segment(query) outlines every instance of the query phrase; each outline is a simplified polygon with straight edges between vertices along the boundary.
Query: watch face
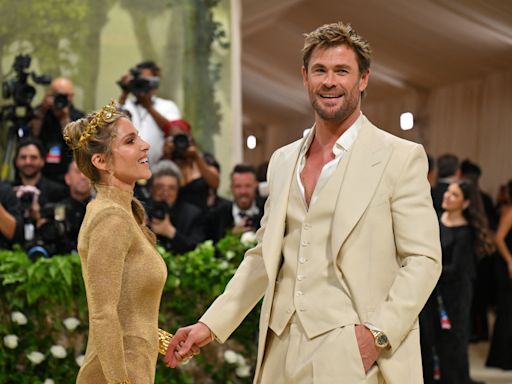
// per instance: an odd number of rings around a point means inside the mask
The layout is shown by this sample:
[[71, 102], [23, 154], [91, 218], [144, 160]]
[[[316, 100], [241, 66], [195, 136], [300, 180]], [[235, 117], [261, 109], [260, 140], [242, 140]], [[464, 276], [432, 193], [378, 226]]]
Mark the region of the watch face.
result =
[[386, 336], [382, 334], [380, 334], [376, 339], [376, 344], [380, 347], [386, 347], [388, 344], [388, 340]]

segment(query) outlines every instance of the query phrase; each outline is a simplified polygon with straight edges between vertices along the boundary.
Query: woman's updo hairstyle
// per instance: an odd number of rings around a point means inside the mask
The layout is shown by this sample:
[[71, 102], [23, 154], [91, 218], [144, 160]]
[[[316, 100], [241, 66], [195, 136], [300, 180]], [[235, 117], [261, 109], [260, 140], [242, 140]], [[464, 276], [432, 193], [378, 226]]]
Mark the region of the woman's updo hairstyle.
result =
[[119, 119], [124, 118], [130, 119], [119, 107], [114, 99], [110, 103], [99, 110], [91, 113], [85, 117], [73, 122], [68, 123], [63, 130], [63, 136], [67, 144], [73, 152], [73, 156], [80, 171], [94, 184], [100, 181], [100, 174], [97, 168], [93, 164], [91, 160], [94, 154], [105, 154], [107, 159], [110, 160], [112, 155], [112, 141], [116, 134], [116, 124]]

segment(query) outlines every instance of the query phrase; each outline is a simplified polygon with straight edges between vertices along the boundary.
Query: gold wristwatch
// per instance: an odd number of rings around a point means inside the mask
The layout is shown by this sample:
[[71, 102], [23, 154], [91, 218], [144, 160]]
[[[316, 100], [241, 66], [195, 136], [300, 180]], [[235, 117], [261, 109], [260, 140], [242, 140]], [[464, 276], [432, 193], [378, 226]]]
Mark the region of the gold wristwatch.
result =
[[389, 345], [389, 341], [386, 335], [379, 329], [370, 323], [364, 323], [364, 325], [372, 334], [374, 338], [375, 344], [378, 348], [384, 349], [388, 347]]

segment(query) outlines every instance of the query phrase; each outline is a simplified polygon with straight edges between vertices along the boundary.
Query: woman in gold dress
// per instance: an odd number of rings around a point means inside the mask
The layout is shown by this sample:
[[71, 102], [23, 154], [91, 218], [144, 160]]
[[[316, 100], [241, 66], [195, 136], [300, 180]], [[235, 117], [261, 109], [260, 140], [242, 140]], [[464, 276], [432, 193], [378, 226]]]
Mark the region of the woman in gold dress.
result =
[[170, 335], [158, 329], [158, 313], [161, 296], [167, 274], [166, 266], [155, 247], [155, 237], [144, 224], [144, 210], [140, 202], [133, 197], [134, 183], [139, 179], [147, 179], [151, 176], [147, 156], [149, 144], [141, 139], [128, 117], [117, 109], [114, 101], [102, 109], [66, 126], [64, 130], [65, 140], [72, 150], [78, 167], [91, 181], [97, 193], [96, 198], [89, 203], [78, 239], [78, 251], [80, 255], [89, 311], [89, 337], [84, 361], [77, 378], [77, 384], [129, 383], [144, 384], [153, 383], [158, 352], [165, 352]]

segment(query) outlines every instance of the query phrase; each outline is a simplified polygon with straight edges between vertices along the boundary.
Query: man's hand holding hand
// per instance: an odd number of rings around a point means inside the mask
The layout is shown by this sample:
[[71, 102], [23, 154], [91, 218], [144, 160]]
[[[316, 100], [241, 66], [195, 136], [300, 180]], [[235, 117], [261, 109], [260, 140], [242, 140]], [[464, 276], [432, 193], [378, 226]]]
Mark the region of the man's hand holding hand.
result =
[[180, 363], [186, 361], [194, 355], [199, 354], [199, 349], [213, 341], [212, 332], [204, 323], [199, 322], [195, 324], [184, 328], [178, 329], [170, 343], [164, 360], [169, 367], [174, 368]]

